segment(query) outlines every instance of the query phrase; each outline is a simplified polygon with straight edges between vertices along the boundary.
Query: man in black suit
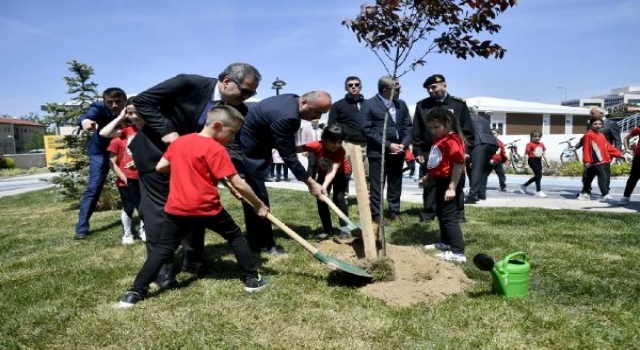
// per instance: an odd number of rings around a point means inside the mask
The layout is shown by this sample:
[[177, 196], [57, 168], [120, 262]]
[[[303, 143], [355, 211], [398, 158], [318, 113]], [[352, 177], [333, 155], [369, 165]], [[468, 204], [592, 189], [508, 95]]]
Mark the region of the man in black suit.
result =
[[[456, 117], [457, 128], [462, 132], [467, 150], [468, 155], [475, 142], [475, 132], [471, 119], [469, 110], [464, 99], [450, 95], [447, 91], [447, 84], [443, 75], [439, 74], [434, 74], [426, 79], [423, 86], [431, 96], [422, 100], [417, 103], [413, 121], [413, 137], [414, 153], [421, 167], [421, 175], [426, 167], [425, 159], [428, 159], [430, 151], [434, 138], [433, 134], [428, 130], [424, 119], [430, 110], [435, 107], [441, 107], [451, 110]], [[432, 221], [435, 217], [435, 183], [431, 181], [425, 185], [423, 192], [423, 210], [420, 214], [420, 222]], [[461, 218], [462, 222], [466, 219]]]
[[[161, 237], [165, 216], [164, 207], [168, 198], [169, 184], [169, 176], [156, 172], [155, 167], [170, 143], [182, 135], [200, 131], [205, 123], [208, 110], [219, 104], [227, 104], [235, 107], [241, 114], [246, 115], [247, 108], [243, 101], [254, 95], [261, 79], [260, 73], [253, 66], [243, 63], [230, 64], [216, 79], [198, 75], [182, 74], [161, 83], [137, 95], [132, 101], [137, 111], [146, 124], [132, 141], [130, 147], [134, 161], [140, 175], [141, 191], [140, 211], [145, 214], [145, 226], [147, 237], [147, 252], [152, 251]], [[182, 265], [182, 270], [202, 276], [213, 273], [204, 264], [203, 256], [204, 250], [204, 228], [198, 228], [189, 234], [182, 242], [184, 255]], [[157, 278], [162, 288], [173, 288], [177, 286], [172, 265], [165, 265]], [[144, 265], [139, 274], [145, 273]]]
[[[378, 80], [378, 95], [363, 102], [358, 115], [361, 127], [367, 139], [367, 155], [369, 162], [370, 203], [372, 219], [379, 224], [383, 223], [380, 205], [382, 198], [381, 186], [385, 182], [385, 177], [388, 184], [387, 196], [389, 219], [393, 221], [400, 220], [400, 200], [402, 189], [402, 173], [405, 152], [408, 148], [412, 139], [412, 121], [406, 103], [398, 98], [400, 94], [401, 87], [398, 81], [389, 76], [384, 76]], [[383, 151], [385, 156], [384, 175], [381, 177]], [[388, 115], [386, 133], [383, 135], [383, 127], [386, 115]], [[392, 89], [395, 84], [395, 91], [392, 96]]]
[[[292, 94], [284, 94], [271, 97], [251, 106], [240, 133], [240, 147], [242, 152], [245, 181], [249, 184], [255, 193], [266, 205], [270, 205], [265, 180], [269, 173], [272, 160], [272, 148], [276, 149], [282, 158], [285, 166], [289, 168], [296, 178], [307, 185], [311, 194], [316, 197], [326, 192], [308, 173], [298, 159], [296, 151], [295, 136], [300, 127], [302, 119], [309, 121], [320, 118], [322, 114], [328, 112], [331, 106], [331, 96], [323, 91], [313, 91], [300, 96]], [[275, 244], [271, 223], [266, 219], [260, 218], [248, 204], [243, 203], [243, 207], [248, 241], [252, 250], [256, 252], [263, 252], [274, 255], [282, 255], [287, 254], [285, 250]]]
[[486, 188], [489, 174], [492, 170], [490, 162], [491, 158], [499, 148], [497, 141], [491, 130], [490, 121], [477, 114], [477, 110], [475, 107], [471, 116], [472, 123], [476, 133], [475, 138], [475, 144], [470, 153], [470, 165], [467, 169], [470, 181], [470, 189], [467, 197], [464, 203], [471, 204], [475, 204], [480, 200], [486, 200]]

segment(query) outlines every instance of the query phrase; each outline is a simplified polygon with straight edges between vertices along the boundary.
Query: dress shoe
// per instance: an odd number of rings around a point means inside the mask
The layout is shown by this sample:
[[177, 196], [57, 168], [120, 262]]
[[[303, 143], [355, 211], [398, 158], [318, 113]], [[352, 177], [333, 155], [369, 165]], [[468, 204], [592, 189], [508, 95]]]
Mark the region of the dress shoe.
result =
[[377, 224], [380, 225], [385, 225], [387, 224], [385, 220], [380, 218], [381, 217], [376, 217], [378, 218], [373, 218], [372, 221]]
[[78, 240], [85, 239], [87, 237], [88, 233], [78, 232], [76, 232], [73, 238], [73, 239]]
[[175, 278], [175, 276], [169, 275], [158, 275], [157, 280], [156, 278], [156, 283], [161, 289], [168, 290], [178, 289], [179, 288], [179, 284]]
[[389, 220], [392, 222], [401, 223], [403, 221], [400, 215], [396, 214], [394, 214], [390, 216]]
[[465, 204], [477, 204], [479, 200], [478, 197], [468, 196], [467, 196], [464, 201]]

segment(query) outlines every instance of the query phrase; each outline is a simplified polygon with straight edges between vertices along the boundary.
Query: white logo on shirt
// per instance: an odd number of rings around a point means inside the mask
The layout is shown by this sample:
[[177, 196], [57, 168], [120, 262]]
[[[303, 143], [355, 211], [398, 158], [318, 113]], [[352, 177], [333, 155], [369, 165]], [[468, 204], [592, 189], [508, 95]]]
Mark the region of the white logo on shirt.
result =
[[541, 157], [543, 154], [543, 148], [540, 146], [538, 146], [534, 149], [533, 154], [533, 155], [537, 157]]
[[427, 163], [427, 169], [433, 169], [437, 167], [441, 162], [443, 157], [442, 158], [442, 153], [437, 146], [432, 146], [430, 152], [429, 157]]

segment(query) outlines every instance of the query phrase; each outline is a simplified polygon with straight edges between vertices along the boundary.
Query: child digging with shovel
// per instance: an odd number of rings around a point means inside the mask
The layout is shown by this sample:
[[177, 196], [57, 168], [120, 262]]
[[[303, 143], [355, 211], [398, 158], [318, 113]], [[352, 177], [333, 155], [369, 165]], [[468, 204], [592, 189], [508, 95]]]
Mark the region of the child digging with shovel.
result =
[[[337, 125], [331, 125], [323, 129], [320, 141], [313, 141], [296, 147], [297, 152], [308, 152], [313, 154], [316, 158], [317, 182], [322, 184], [322, 186], [329, 195], [333, 191], [332, 200], [343, 213], [347, 214], [348, 208], [345, 197], [348, 184], [347, 179], [347, 175], [351, 173], [351, 167], [346, 158], [346, 150], [342, 147], [343, 135], [343, 131], [341, 127]], [[329, 206], [318, 198], [317, 203], [318, 211], [322, 225], [322, 233], [315, 237], [319, 239], [325, 239], [334, 232]], [[338, 238], [346, 241], [352, 238], [350, 233], [345, 232], [341, 232]], [[340, 220], [342, 226], [348, 225], [342, 220]]]

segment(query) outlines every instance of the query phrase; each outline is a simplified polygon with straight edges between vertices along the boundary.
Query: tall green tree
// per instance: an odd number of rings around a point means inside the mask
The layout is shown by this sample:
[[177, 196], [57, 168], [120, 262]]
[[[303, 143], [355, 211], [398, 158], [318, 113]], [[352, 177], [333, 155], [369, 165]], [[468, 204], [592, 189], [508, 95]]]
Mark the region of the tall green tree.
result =
[[[494, 35], [501, 30], [501, 26], [495, 22], [497, 16], [517, 4], [517, 0], [378, 0], [374, 3], [361, 5], [359, 14], [353, 18], [345, 20], [341, 23], [354, 33], [357, 40], [371, 50], [380, 61], [389, 75], [396, 79], [425, 64], [427, 54], [448, 54], [460, 59], [466, 59], [470, 57], [478, 57], [502, 59], [507, 49], [489, 40], [480, 38], [482, 34]], [[382, 255], [386, 254], [384, 230], [384, 225], [381, 225]], [[386, 135], [386, 130], [389, 114], [387, 110], [382, 135]], [[384, 169], [385, 153], [383, 141], [382, 158], [382, 169]], [[380, 204], [380, 213], [383, 213], [383, 200]], [[379, 193], [384, 193], [384, 180]], [[393, 86], [392, 95], [396, 93]]]
[[[68, 62], [68, 69], [73, 76], [63, 77], [68, 87], [67, 93], [71, 95], [70, 99], [71, 103], [47, 103], [45, 107], [48, 114], [44, 119], [46, 123], [53, 123], [58, 126], [71, 125], [76, 125], [78, 118], [86, 112], [91, 103], [97, 100], [99, 96], [96, 83], [90, 80], [94, 73], [93, 68], [87, 64], [72, 60]], [[78, 203], [87, 184], [89, 160], [87, 154], [88, 142], [91, 134], [76, 127], [75, 133], [64, 137], [67, 162], [56, 162], [54, 169], [60, 174], [51, 180], [59, 190], [62, 197]], [[103, 189], [97, 209], [114, 209], [119, 205], [118, 192], [114, 185], [112, 174], [110, 174]]]

